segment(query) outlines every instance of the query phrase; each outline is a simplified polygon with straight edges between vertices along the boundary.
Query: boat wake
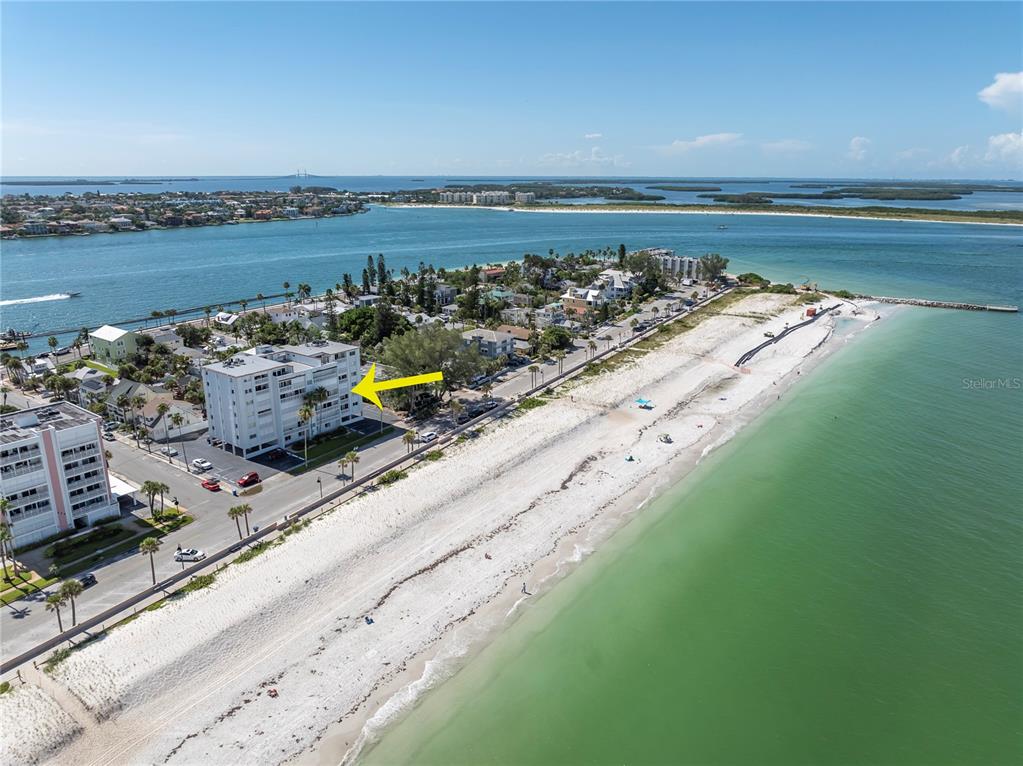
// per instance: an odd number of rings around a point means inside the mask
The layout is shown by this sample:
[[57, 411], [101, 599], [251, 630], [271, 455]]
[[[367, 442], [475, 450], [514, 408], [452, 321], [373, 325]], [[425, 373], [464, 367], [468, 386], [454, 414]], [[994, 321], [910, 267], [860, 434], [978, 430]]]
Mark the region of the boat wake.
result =
[[37, 303], [58, 300], [68, 299], [73, 296], [69, 293], [58, 293], [48, 295], [28, 298], [5, 300], [0, 300], [0, 306], [9, 306], [13, 305]]

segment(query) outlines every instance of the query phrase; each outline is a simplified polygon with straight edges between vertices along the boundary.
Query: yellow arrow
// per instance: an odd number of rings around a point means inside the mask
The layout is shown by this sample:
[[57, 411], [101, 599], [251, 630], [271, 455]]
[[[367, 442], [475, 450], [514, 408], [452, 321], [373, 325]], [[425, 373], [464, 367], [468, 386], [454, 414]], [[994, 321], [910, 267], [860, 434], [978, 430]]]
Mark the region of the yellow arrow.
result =
[[351, 389], [352, 393], [359, 395], [382, 410], [382, 404], [376, 392], [395, 389], [415, 385], [443, 381], [443, 372], [435, 372], [399, 378], [376, 381], [375, 376], [375, 362], [360, 382]]

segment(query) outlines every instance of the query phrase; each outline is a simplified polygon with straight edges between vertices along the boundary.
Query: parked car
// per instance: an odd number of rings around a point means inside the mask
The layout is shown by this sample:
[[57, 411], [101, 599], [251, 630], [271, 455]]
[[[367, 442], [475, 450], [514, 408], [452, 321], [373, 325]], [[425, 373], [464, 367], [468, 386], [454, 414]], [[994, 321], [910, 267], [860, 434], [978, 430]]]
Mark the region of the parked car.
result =
[[219, 482], [217, 479], [209, 478], [211, 479], [206, 479], [201, 482], [201, 486], [206, 489], [210, 491], [220, 491], [221, 487]]
[[487, 400], [481, 404], [482, 411], [490, 411], [494, 409], [499, 406], [499, 402], [492, 400]]
[[420, 439], [422, 443], [428, 443], [434, 441], [438, 439], [438, 434], [435, 432], [429, 431], [421, 434]]
[[85, 588], [89, 587], [97, 583], [97, 579], [94, 573], [89, 572], [78, 576], [77, 581]]
[[474, 416], [467, 412], [463, 412], [459, 413], [455, 420], [456, 420], [456, 424], [461, 425], [466, 423], [470, 421]]
[[210, 470], [214, 467], [211, 462], [203, 458], [197, 458], [192, 461], [192, 466], [199, 471], [205, 471]]
[[287, 455], [286, 451], [280, 448], [276, 448], [268, 452], [266, 456], [268, 460], [273, 461], [278, 460], [283, 458]]
[[170, 447], [164, 447], [159, 450], [160, 453], [166, 456], [173, 457], [178, 455], [178, 451], [174, 448]]
[[241, 477], [237, 482], [239, 486], [246, 487], [257, 484], [261, 481], [258, 472], [249, 472]]
[[70, 347], [60, 347], [55, 350], [55, 354], [59, 356], [60, 355], [64, 355], [70, 353]]
[[103, 439], [109, 441], [115, 441], [116, 437], [112, 431], [103, 431]]
[[178, 562], [196, 562], [205, 559], [207, 554], [203, 551], [198, 549], [191, 548], [175, 551], [174, 560]]

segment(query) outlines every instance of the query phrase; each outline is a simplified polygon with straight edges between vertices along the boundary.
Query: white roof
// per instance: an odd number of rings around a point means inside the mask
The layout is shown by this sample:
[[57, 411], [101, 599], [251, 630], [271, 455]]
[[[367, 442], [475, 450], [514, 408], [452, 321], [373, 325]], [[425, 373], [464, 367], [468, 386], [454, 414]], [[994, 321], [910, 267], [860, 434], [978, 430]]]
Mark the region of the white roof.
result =
[[105, 325], [90, 333], [90, 337], [109, 342], [113, 342], [121, 338], [130, 332], [110, 325]]

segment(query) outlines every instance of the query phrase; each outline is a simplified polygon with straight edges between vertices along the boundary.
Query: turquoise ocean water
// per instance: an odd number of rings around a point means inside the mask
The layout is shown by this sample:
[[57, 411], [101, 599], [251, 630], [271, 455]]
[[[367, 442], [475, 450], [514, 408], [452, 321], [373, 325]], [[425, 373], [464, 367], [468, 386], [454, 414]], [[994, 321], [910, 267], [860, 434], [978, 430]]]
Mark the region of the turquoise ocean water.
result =
[[451, 679], [432, 692], [364, 758], [366, 764], [1014, 764], [1023, 762], [1023, 580], [1023, 419], [1019, 322], [1012, 317], [908, 309], [875, 326], [823, 364], [765, 416], [710, 458], [529, 609], [511, 628]]

